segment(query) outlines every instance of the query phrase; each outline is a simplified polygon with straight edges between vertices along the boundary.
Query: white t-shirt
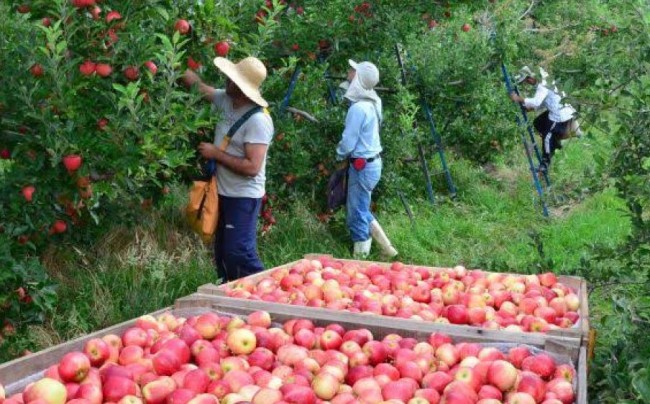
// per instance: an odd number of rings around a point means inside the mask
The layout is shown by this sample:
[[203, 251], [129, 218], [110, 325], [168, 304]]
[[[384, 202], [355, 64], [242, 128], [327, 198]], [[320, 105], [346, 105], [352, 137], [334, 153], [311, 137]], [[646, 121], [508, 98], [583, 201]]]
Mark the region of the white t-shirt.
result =
[[[218, 163], [216, 172], [218, 184], [218, 193], [223, 196], [232, 197], [261, 198], [265, 193], [265, 182], [266, 154], [259, 172], [255, 177], [244, 176], [236, 173]], [[274, 130], [272, 119], [269, 114], [262, 112], [254, 114], [234, 133], [226, 150], [228, 154], [238, 157], [245, 157], [245, 143], [269, 145], [272, 141]], [[215, 127], [214, 145], [220, 146], [225, 136], [234, 123], [248, 111], [256, 105], [252, 104], [246, 105], [233, 110], [231, 98], [226, 94], [225, 90], [220, 89], [215, 92], [213, 104], [223, 112], [223, 118]]]
[[549, 111], [549, 119], [554, 122], [564, 122], [572, 118], [575, 111], [570, 105], [565, 105], [561, 103], [561, 96], [554, 91], [541, 84], [539, 84], [536, 89], [536, 94], [531, 98], [525, 98], [524, 103], [525, 107], [530, 108], [537, 109], [543, 106]]

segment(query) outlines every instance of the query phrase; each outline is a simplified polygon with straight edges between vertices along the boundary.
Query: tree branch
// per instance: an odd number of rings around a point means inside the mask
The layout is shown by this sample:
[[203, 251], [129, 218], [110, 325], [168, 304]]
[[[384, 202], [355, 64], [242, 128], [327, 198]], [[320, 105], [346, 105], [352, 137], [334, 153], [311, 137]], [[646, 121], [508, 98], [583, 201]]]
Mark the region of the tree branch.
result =
[[285, 109], [289, 112], [303, 116], [303, 117], [311, 122], [318, 123], [319, 121], [312, 115], [306, 112], [293, 107], [288, 107]]
[[520, 19], [520, 20], [524, 18], [531, 12], [533, 8], [536, 4], [537, 2], [537, 0], [532, 0], [530, 5], [528, 8], [518, 19]]

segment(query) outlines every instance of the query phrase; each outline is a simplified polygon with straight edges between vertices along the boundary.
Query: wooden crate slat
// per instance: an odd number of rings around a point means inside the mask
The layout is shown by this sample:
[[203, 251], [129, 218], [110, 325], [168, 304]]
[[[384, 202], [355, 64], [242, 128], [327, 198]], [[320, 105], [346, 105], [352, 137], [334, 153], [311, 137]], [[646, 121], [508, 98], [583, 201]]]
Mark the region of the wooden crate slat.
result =
[[[345, 313], [308, 307], [293, 306], [273, 303], [206, 295], [196, 294], [177, 300], [175, 305], [177, 309], [209, 308], [223, 314], [236, 315], [244, 317], [255, 311], [262, 310], [269, 311], [274, 322], [283, 322], [293, 318], [309, 318], [318, 326], [324, 326], [335, 321], [346, 329], [368, 328], [377, 339], [393, 333], [425, 340], [433, 332], [446, 332], [440, 330], [422, 326], [421, 322], [404, 319], [398, 319], [387, 321], [374, 316], [355, 313]], [[578, 349], [554, 340], [548, 340], [540, 345], [533, 342], [540, 342], [526, 338], [517, 338], [513, 340], [506, 334], [518, 334], [499, 331], [494, 332], [498, 336], [495, 340], [493, 335], [482, 333], [471, 334], [464, 332], [459, 333], [454, 330], [449, 334], [454, 343], [463, 342], [474, 342], [492, 345], [507, 344], [526, 345], [545, 350], [557, 359], [561, 363], [570, 363], [576, 368], [576, 381], [574, 385], [576, 397], [576, 404], [587, 404], [586, 349], [582, 347]], [[498, 339], [502, 337], [507, 340]]]
[[412, 330], [421, 330], [428, 333], [435, 332], [445, 333], [459, 340], [475, 342], [497, 341], [530, 345], [545, 349], [560, 349], [575, 360], [579, 357], [580, 340], [572, 336], [551, 336], [541, 333], [524, 333], [485, 329], [480, 327], [462, 326], [383, 316], [368, 314], [339, 311], [323, 308], [309, 307], [218, 296], [197, 294], [176, 300], [176, 308], [191, 307], [198, 304], [207, 307], [214, 307], [218, 306], [239, 308], [243, 310], [264, 310], [278, 314], [304, 317], [308, 318], [373, 326], [388, 325], [398, 328]]
[[[21, 383], [20, 382], [30, 377], [40, 374], [48, 367], [56, 363], [67, 353], [82, 350], [87, 341], [94, 338], [100, 338], [105, 335], [112, 334], [121, 334], [127, 329], [135, 324], [136, 319], [132, 319], [90, 334], [85, 335], [66, 342], [14, 360], [0, 364], [0, 382], [4, 385], [7, 390], [8, 395], [21, 390], [27, 382]], [[172, 309], [168, 307], [150, 314], [156, 316]]]
[[588, 403], [588, 378], [587, 355], [587, 349], [583, 346], [580, 350], [579, 360], [576, 366], [575, 365], [576, 370], [577, 384], [576, 403]]
[[[580, 306], [579, 311], [580, 317], [577, 325], [571, 328], [556, 330], [551, 330], [546, 334], [562, 338], [576, 338], [578, 346], [589, 338], [589, 317], [587, 288], [586, 281], [582, 278], [573, 276], [559, 275], [558, 281], [565, 284], [575, 290], [580, 300]], [[335, 258], [330, 254], [311, 254], [306, 254], [303, 259], [310, 259], [327, 258], [344, 263], [349, 263], [358, 264], [363, 266], [376, 265], [387, 267], [392, 263]], [[202, 293], [221, 296], [226, 296], [226, 290], [234, 284], [236, 281], [214, 287], [206, 285], [201, 286], [198, 291]], [[267, 276], [276, 270], [290, 268], [301, 260], [297, 260], [277, 267], [271, 268], [259, 273], [245, 278], [254, 281]], [[413, 264], [405, 264], [424, 268], [434, 271], [441, 271], [448, 268], [443, 267], [435, 267]], [[503, 273], [502, 274], [520, 276], [523, 274]], [[532, 333], [521, 333], [528, 335]]]

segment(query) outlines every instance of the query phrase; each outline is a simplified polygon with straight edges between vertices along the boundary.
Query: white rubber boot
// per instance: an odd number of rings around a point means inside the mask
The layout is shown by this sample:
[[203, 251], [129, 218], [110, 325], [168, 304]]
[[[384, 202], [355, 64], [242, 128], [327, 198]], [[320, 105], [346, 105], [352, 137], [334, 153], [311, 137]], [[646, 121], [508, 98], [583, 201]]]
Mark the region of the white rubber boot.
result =
[[371, 235], [374, 240], [379, 244], [382, 250], [382, 255], [383, 255], [389, 258], [392, 258], [398, 255], [398, 251], [393, 247], [390, 241], [381, 227], [377, 221], [373, 220], [370, 224]]
[[354, 242], [353, 256], [356, 258], [366, 258], [370, 253], [371, 246], [372, 242], [372, 238], [369, 239], [361, 242]]

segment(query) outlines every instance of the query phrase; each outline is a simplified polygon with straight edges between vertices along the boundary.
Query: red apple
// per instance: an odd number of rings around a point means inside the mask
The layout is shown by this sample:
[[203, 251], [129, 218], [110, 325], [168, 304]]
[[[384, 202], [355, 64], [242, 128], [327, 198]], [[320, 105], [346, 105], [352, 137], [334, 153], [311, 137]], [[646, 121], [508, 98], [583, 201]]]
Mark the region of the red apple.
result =
[[34, 191], [35, 193], [35, 187], [31, 185], [29, 185], [22, 188], [22, 193], [24, 197], [27, 202], [32, 202], [33, 196]]
[[88, 404], [103, 404], [103, 395], [101, 386], [101, 382], [98, 384], [82, 384], [79, 388], [76, 393], [75, 398], [80, 399], [84, 399], [88, 401]]
[[343, 339], [340, 334], [333, 330], [326, 330], [320, 337], [319, 341], [319, 345], [321, 349], [328, 350], [332, 349], [335, 350], [339, 349], [343, 342]]
[[283, 394], [283, 400], [288, 403], [293, 404], [315, 404], [317, 399], [317, 398], [314, 392], [310, 387], [293, 384], [286, 384], [281, 387], [281, 391]]
[[182, 387], [193, 391], [198, 394], [207, 392], [208, 385], [211, 383], [210, 377], [208, 375], [204, 370], [199, 368], [189, 371], [185, 376]]
[[251, 404], [276, 404], [281, 402], [283, 398], [282, 392], [278, 389], [268, 388], [262, 388], [257, 391], [251, 400]]
[[488, 384], [484, 384], [486, 385], [481, 386], [478, 392], [478, 396], [479, 400], [492, 399], [497, 400], [500, 402], [503, 398], [503, 393], [496, 387], [492, 386]]
[[227, 336], [226, 342], [231, 352], [236, 355], [249, 354], [255, 350], [256, 346], [256, 339], [255, 334], [251, 331], [247, 329], [242, 328], [238, 328], [229, 332]]
[[557, 366], [553, 376], [553, 378], [557, 379], [558, 378], [562, 378], [568, 382], [572, 382], [575, 377], [576, 372], [574, 368], [569, 364], [562, 364]]
[[121, 14], [117, 11], [113, 10], [114, 11], [110, 11], [106, 16], [106, 22], [109, 23], [110, 23], [114, 20], [118, 20], [122, 18]]
[[214, 49], [218, 56], [225, 57], [226, 57], [229, 51], [230, 46], [228, 42], [226, 41], [220, 41], [215, 44]]
[[534, 356], [530, 356], [526, 358], [522, 362], [522, 370], [530, 371], [538, 375], [543, 378], [548, 378], [554, 374], [556, 367], [554, 359], [546, 354], [542, 353]]
[[89, 371], [91, 364], [87, 356], [80, 352], [71, 352], [65, 355], [64, 355], [59, 364], [58, 369], [59, 374], [63, 381], [68, 382], [80, 382], [85, 378]]
[[438, 393], [442, 393], [447, 385], [451, 383], [453, 379], [449, 374], [443, 371], [436, 371], [425, 375], [422, 380], [422, 386], [425, 388], [430, 388], [435, 389]]
[[462, 25], [461, 29], [465, 32], [469, 32], [471, 30], [471, 26], [468, 24], [466, 23]]
[[135, 66], [129, 66], [127, 67], [126, 67], [123, 73], [127, 80], [131, 81], [135, 81], [138, 79], [139, 75], [139, 71], [137, 67]]
[[517, 369], [511, 363], [504, 360], [495, 360], [490, 366], [488, 370], [487, 377], [488, 382], [498, 388], [503, 392], [510, 390], [514, 386], [517, 379]]
[[413, 387], [413, 385], [407, 382], [406, 379], [401, 379], [397, 381], [391, 381], [383, 387], [381, 391], [383, 396], [384, 400], [389, 400], [394, 399], [399, 400], [406, 403], [414, 396], [416, 388]]
[[122, 336], [123, 346], [135, 345], [139, 346], [143, 348], [147, 345], [148, 340], [148, 336], [145, 330], [138, 327], [133, 327], [126, 330]]
[[37, 399], [40, 403], [49, 404], [62, 404], [66, 403], [67, 395], [67, 391], [64, 385], [60, 382], [56, 380], [48, 378], [43, 378], [33, 384], [26, 389], [22, 396], [25, 403], [36, 402]]
[[134, 381], [124, 377], [114, 376], [106, 379], [102, 387], [103, 394], [105, 402], [117, 402], [126, 395], [136, 395], [137, 393], [138, 387]]
[[468, 312], [466, 307], [462, 305], [452, 305], [447, 307], [447, 317], [452, 324], [469, 324], [469, 317]]
[[85, 343], [84, 352], [89, 359], [92, 366], [97, 367], [101, 366], [110, 356], [110, 348], [108, 344], [103, 340], [99, 338], [94, 338]]
[[181, 360], [178, 355], [170, 350], [161, 350], [153, 356], [152, 361], [154, 371], [159, 375], [164, 376], [170, 376], [178, 370], [182, 364]]
[[191, 27], [188, 21], [183, 19], [179, 19], [175, 24], [174, 29], [180, 33], [181, 35], [185, 35], [189, 33], [191, 29]]
[[80, 66], [79, 69], [80, 73], [84, 76], [89, 76], [95, 73], [96, 69], [96, 63], [93, 62], [89, 60], [85, 60]]
[[540, 376], [532, 372], [526, 371], [522, 371], [520, 377], [516, 387], [516, 391], [526, 393], [534, 398], [537, 403], [543, 401], [546, 392], [546, 388], [545, 383]]
[[79, 169], [82, 163], [82, 157], [78, 155], [74, 154], [70, 154], [72, 155], [67, 155], [62, 158], [63, 163], [67, 170], [72, 173], [73, 172]]
[[33, 65], [32, 65], [29, 70], [32, 75], [37, 78], [42, 77], [44, 73], [43, 67], [39, 64], [37, 63]]
[[474, 391], [478, 391], [481, 385], [481, 381], [476, 373], [473, 368], [466, 367], [460, 366], [457, 370], [454, 375], [454, 380], [464, 383], [468, 386]]
[[522, 346], [518, 346], [510, 349], [507, 356], [507, 360], [515, 366], [515, 367], [520, 368], [523, 361], [527, 357], [531, 356], [531, 351], [527, 348]]
[[459, 360], [459, 354], [455, 346], [449, 343], [446, 343], [439, 346], [436, 350], [435, 354], [436, 358], [448, 365], [450, 367], [456, 364]]
[[509, 395], [506, 401], [506, 404], [535, 404], [536, 402], [534, 398], [530, 395], [526, 393], [521, 392], [517, 392]]
[[177, 389], [169, 395], [166, 399], [166, 404], [186, 404], [193, 398], [197, 395], [195, 392], [187, 389]]
[[107, 77], [111, 75], [112, 73], [112, 67], [108, 64], [102, 63], [98, 63], [97, 62], [95, 72], [101, 77]]
[[554, 273], [550, 272], [545, 273], [541, 274], [538, 275], [540, 283], [542, 286], [551, 287], [557, 283], [557, 277]]
[[339, 380], [334, 376], [326, 372], [322, 372], [316, 376], [313, 380], [311, 385], [316, 396], [323, 400], [330, 400], [336, 395], [339, 390], [341, 384]]
[[574, 402], [575, 395], [573, 389], [572, 384], [564, 379], [554, 379], [548, 383], [546, 387], [547, 395], [551, 393], [555, 394], [556, 398], [564, 404], [570, 404]]

